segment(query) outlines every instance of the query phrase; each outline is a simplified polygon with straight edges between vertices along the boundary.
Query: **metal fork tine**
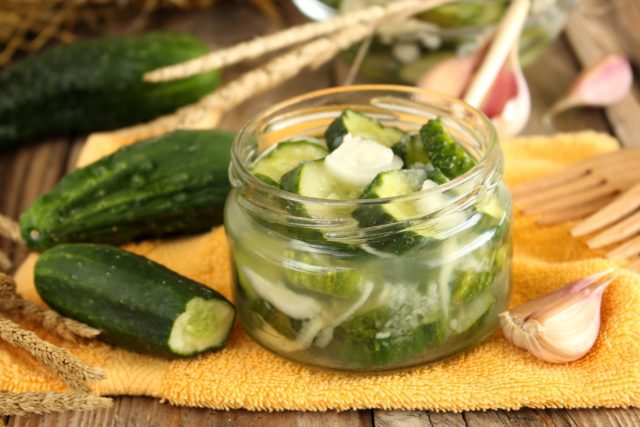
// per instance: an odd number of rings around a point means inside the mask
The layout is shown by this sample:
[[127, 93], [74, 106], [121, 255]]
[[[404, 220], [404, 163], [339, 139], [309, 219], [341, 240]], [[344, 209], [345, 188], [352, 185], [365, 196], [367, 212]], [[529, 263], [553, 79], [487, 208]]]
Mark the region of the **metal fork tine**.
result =
[[[623, 244], [612, 250], [607, 253], [607, 257], [611, 259], [622, 259], [630, 257], [635, 255], [640, 254], [640, 236], [633, 238]], [[640, 260], [638, 263], [640, 267]]]
[[589, 240], [587, 241], [587, 245], [592, 249], [601, 248], [610, 244], [615, 243], [635, 235], [640, 229], [640, 212], [638, 212], [611, 227], [606, 229]]
[[593, 232], [610, 224], [613, 224], [631, 213], [640, 206], [640, 184], [637, 184], [610, 204], [586, 219], [574, 227], [571, 231], [572, 236], [582, 236]]
[[556, 212], [569, 209], [573, 209], [583, 204], [592, 202], [599, 198], [609, 195], [617, 191], [615, 187], [614, 187], [607, 184], [595, 187], [577, 193], [545, 204], [540, 204], [524, 208], [523, 211], [528, 214], [540, 214]]
[[517, 199], [516, 198], [516, 203], [521, 206], [524, 207], [539, 203], [542, 201], [549, 201], [567, 194], [572, 194], [604, 183], [604, 179], [596, 175], [590, 174], [575, 180], [569, 181], [553, 187], [548, 187], [537, 192], [528, 194]]
[[597, 211], [608, 204], [615, 199], [615, 196], [609, 195], [595, 200], [591, 202], [583, 204], [580, 206], [573, 209], [560, 211], [561, 212], [549, 213], [535, 220], [537, 224], [546, 225], [552, 225], [582, 218]]

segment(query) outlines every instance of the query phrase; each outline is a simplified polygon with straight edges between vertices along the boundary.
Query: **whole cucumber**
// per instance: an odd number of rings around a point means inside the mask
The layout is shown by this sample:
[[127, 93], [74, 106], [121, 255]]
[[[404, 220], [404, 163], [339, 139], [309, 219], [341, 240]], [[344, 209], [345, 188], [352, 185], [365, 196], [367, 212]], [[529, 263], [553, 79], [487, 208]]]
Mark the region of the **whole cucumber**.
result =
[[85, 244], [60, 245], [44, 252], [37, 261], [35, 268], [35, 287], [42, 299], [53, 309], [66, 316], [87, 324], [101, 331], [99, 338], [114, 345], [159, 356], [170, 357], [184, 357], [220, 348], [224, 345], [235, 318], [235, 307], [219, 293], [199, 283], [195, 282], [143, 257], [107, 245]]
[[228, 170], [233, 133], [219, 130], [179, 130], [157, 138], [140, 141], [122, 148], [111, 155], [67, 175], [48, 193], [39, 197], [20, 217], [20, 226], [23, 239], [31, 250], [44, 250], [60, 243], [77, 243], [86, 242], [119, 244], [143, 238], [204, 231], [221, 222], [223, 206], [230, 188]]
[[198, 57], [208, 52], [207, 46], [201, 41], [187, 34], [164, 32], [153, 32], [140, 35], [98, 38], [58, 46], [26, 58], [0, 72], [0, 149], [45, 136], [60, 136], [78, 133], [112, 129], [150, 120], [158, 116], [172, 112], [182, 106], [194, 102], [217, 87], [220, 73], [214, 71], [183, 79], [162, 83], [147, 83], [142, 80], [145, 72]]

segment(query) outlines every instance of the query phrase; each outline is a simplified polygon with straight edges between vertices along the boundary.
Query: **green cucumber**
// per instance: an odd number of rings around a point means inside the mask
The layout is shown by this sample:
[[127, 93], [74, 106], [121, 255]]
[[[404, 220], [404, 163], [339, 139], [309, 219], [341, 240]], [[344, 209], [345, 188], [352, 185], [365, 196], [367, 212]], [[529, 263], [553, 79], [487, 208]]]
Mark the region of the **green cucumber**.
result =
[[252, 166], [251, 171], [254, 175], [271, 185], [277, 185], [285, 174], [290, 171], [303, 161], [319, 159], [325, 157], [328, 153], [327, 149], [323, 146], [314, 142], [303, 140], [297, 140], [295, 141], [284, 141], [279, 143], [261, 155]]
[[452, 292], [452, 302], [458, 304], [472, 301], [474, 299], [490, 285], [494, 279], [496, 273], [488, 271], [482, 271], [478, 272], [474, 271], [456, 271]]
[[405, 137], [406, 133], [398, 128], [385, 126], [375, 119], [366, 115], [351, 109], [345, 109], [329, 126], [325, 132], [325, 139], [328, 146], [331, 151], [335, 150], [341, 145], [343, 140], [346, 135], [358, 136], [364, 139], [371, 140], [390, 148], [399, 142]]
[[431, 165], [432, 169], [428, 170], [427, 173], [427, 179], [428, 179], [440, 185], [449, 182], [449, 180], [440, 169], [436, 167]]
[[123, 148], [113, 154], [83, 168], [77, 169], [65, 177], [48, 193], [40, 197], [20, 218], [21, 235], [30, 249], [43, 250], [60, 243], [76, 243], [85, 242], [118, 244], [145, 237], [155, 237], [174, 234], [205, 231], [217, 223], [230, 188], [228, 173], [230, 150], [234, 135], [228, 132], [215, 130], [180, 130], [158, 138], [141, 141]]
[[100, 338], [109, 343], [132, 350], [165, 357], [181, 357], [193, 355], [223, 347], [235, 318], [235, 307], [216, 291], [182, 276], [145, 258], [107, 245], [85, 244], [64, 244], [44, 252], [37, 261], [35, 268], [35, 287], [42, 299], [52, 308], [63, 315], [82, 322], [101, 331]]
[[[343, 199], [356, 196], [357, 194], [350, 191], [350, 189], [340, 184], [326, 169], [323, 159], [309, 161], [304, 161], [292, 170], [283, 176], [280, 184], [282, 188], [287, 191], [309, 197], [321, 199]], [[336, 210], [319, 201], [318, 203], [296, 203], [296, 211], [311, 217], [333, 217], [337, 214]]]
[[219, 81], [219, 72], [212, 71], [164, 83], [148, 83], [143, 81], [143, 75], [148, 71], [189, 60], [206, 54], [209, 50], [203, 42], [187, 34], [164, 32], [153, 32], [148, 34], [89, 39], [60, 46], [29, 56], [0, 72], [0, 86], [3, 92], [0, 98], [0, 149], [45, 136], [61, 136], [84, 132], [113, 129], [150, 120], [158, 116], [170, 113], [183, 106], [194, 102], [215, 89]]
[[405, 168], [409, 168], [417, 164], [425, 165], [430, 164], [430, 160], [427, 154], [419, 135], [408, 135], [392, 147], [395, 154], [402, 158]]
[[[367, 199], [385, 198], [405, 195], [421, 190], [427, 173], [420, 169], [403, 169], [379, 173], [365, 190], [360, 198]], [[394, 202], [377, 205], [362, 205], [355, 209], [352, 215], [363, 228], [395, 223], [417, 217], [420, 213], [416, 203], [412, 202]], [[390, 230], [389, 236], [382, 236], [369, 244], [375, 249], [399, 254], [418, 244], [425, 243], [419, 234], [413, 231]]]
[[453, 330], [455, 333], [460, 334], [471, 330], [477, 326], [484, 319], [486, 315], [494, 306], [496, 302], [496, 297], [490, 292], [483, 292], [472, 300], [463, 305], [459, 306], [449, 321], [449, 328]]
[[475, 166], [475, 161], [449, 134], [445, 129], [441, 118], [437, 118], [431, 120], [420, 129], [420, 137], [424, 146], [427, 155], [435, 167], [439, 168], [447, 178], [452, 179], [463, 174]]
[[328, 257], [318, 253], [289, 250], [285, 253], [284, 272], [284, 277], [287, 284], [292, 288], [300, 288], [320, 294], [343, 299], [355, 298], [360, 292], [360, 286], [362, 279], [362, 272], [355, 269], [347, 263], [342, 263], [334, 257]]
[[493, 0], [489, 1], [461, 1], [456, 3], [440, 6], [424, 12], [419, 15], [419, 18], [445, 28], [465, 27], [470, 26], [479, 27], [492, 24], [498, 22], [505, 12], [508, 2], [504, 0]]

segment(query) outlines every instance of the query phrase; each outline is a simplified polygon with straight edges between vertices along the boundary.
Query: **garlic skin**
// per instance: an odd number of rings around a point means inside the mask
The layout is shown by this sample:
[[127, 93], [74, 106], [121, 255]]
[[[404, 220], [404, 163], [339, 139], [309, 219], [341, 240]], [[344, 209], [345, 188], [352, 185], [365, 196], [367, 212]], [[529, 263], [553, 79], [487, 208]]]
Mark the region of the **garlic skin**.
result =
[[547, 114], [550, 117], [572, 108], [584, 106], [595, 107], [611, 106], [625, 98], [631, 90], [633, 83], [633, 73], [631, 65], [626, 57], [619, 55], [607, 55], [581, 72], [568, 92], [550, 108]]
[[[514, 49], [501, 69], [487, 94], [479, 105], [475, 105], [492, 120], [500, 136], [509, 137], [519, 134], [527, 124], [531, 113], [531, 98], [528, 86], [517, 57], [517, 50]], [[483, 59], [482, 55], [475, 54], [471, 56], [450, 58], [437, 64], [421, 77], [418, 86], [422, 88], [435, 91], [458, 98], [464, 98], [469, 84], [479, 64]]]
[[499, 315], [500, 325], [506, 338], [516, 346], [526, 350], [539, 359], [553, 363], [563, 363], [575, 361], [588, 353], [595, 343], [599, 332], [601, 316], [600, 312], [602, 297], [606, 287], [617, 277], [608, 270], [574, 282], [532, 301], [527, 302]]

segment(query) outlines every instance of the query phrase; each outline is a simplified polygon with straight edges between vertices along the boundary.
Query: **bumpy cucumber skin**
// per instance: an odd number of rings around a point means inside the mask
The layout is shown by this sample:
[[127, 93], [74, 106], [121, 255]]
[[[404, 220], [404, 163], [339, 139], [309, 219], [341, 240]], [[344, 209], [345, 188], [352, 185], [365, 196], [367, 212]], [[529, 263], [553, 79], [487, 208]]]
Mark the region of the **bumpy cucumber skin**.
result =
[[[233, 305], [220, 294], [210, 288], [179, 275], [168, 269], [143, 257], [106, 245], [84, 244], [67, 244], [58, 246], [43, 253], [35, 265], [35, 287], [42, 299], [53, 309], [66, 316], [87, 324], [101, 331], [100, 339], [120, 347], [164, 357], [178, 357], [194, 355], [177, 354], [169, 348], [168, 342], [173, 323], [180, 314], [184, 312], [187, 302], [197, 297], [207, 300], [214, 299], [227, 302], [234, 311]], [[223, 342], [198, 353], [222, 348]]]
[[461, 175], [469, 170], [475, 165], [475, 161], [471, 157], [446, 131], [441, 118], [437, 118], [431, 120], [420, 129], [420, 136], [425, 148], [427, 154], [433, 165], [441, 170], [445, 176], [451, 179]]
[[[424, 237], [413, 231], [403, 230], [404, 224], [397, 227], [391, 227], [384, 236], [379, 236], [374, 240], [369, 240], [368, 245], [375, 249], [396, 255], [400, 255], [409, 250], [417, 246], [423, 246], [432, 243], [433, 239]], [[358, 221], [361, 227], [370, 227], [395, 223], [399, 220], [395, 218], [384, 209], [384, 205], [361, 205], [352, 212], [352, 217]], [[374, 199], [383, 197], [377, 193], [377, 188], [382, 185], [385, 178], [385, 174], [391, 173], [412, 172], [412, 170], [400, 170], [379, 173], [376, 177], [363, 191], [361, 198], [366, 199]], [[411, 190], [414, 191], [420, 191], [419, 186]]]
[[391, 365], [410, 364], [413, 358], [419, 356], [429, 348], [436, 348], [446, 340], [447, 330], [443, 320], [421, 325], [413, 329], [407, 331], [401, 336], [386, 338], [377, 338], [378, 333], [389, 318], [388, 308], [379, 308], [354, 317], [336, 328], [335, 333], [335, 343], [330, 344], [329, 349], [341, 355], [344, 360], [357, 366], [364, 366], [373, 368]]
[[80, 132], [112, 129], [149, 120], [158, 116], [172, 112], [182, 106], [194, 102], [217, 87], [220, 73], [214, 71], [166, 83], [147, 83], [142, 80], [143, 73], [157, 68], [185, 61], [209, 52], [204, 42], [186, 34], [163, 32], [154, 32], [141, 35], [90, 39], [58, 47], [30, 56], [0, 72], [0, 86], [3, 92], [0, 98], [0, 149], [45, 136], [57, 136]]
[[142, 238], [203, 231], [220, 221], [222, 208], [230, 188], [228, 173], [230, 150], [234, 134], [217, 130], [180, 130], [158, 138], [141, 141], [121, 149], [115, 153], [83, 168], [78, 169], [63, 178], [53, 190], [39, 198], [20, 218], [21, 234], [27, 246], [34, 250], [44, 250], [60, 243], [78, 243], [85, 242], [118, 244]]

